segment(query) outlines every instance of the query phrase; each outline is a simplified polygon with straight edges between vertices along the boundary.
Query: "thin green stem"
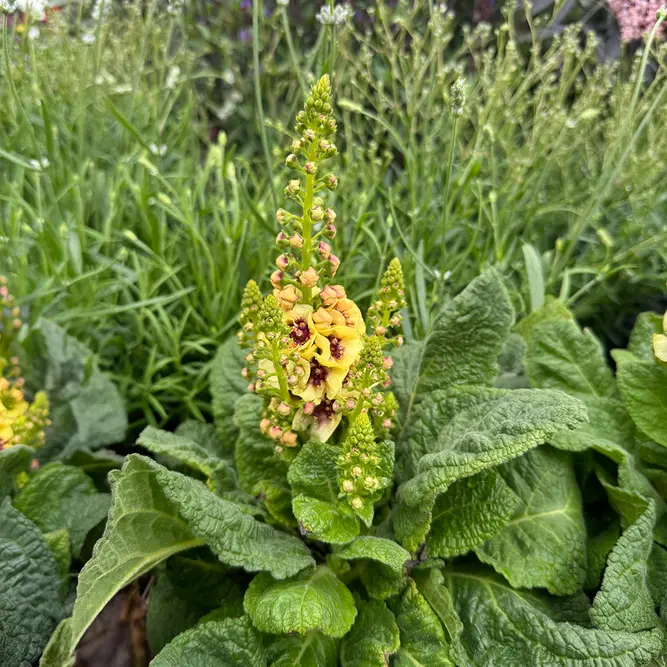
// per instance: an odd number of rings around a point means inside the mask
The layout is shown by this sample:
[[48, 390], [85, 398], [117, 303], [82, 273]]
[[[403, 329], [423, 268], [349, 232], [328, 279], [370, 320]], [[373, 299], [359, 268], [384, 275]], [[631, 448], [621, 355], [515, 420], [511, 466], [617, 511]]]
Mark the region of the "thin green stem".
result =
[[453, 166], [458, 129], [459, 117], [455, 116], [452, 131], [452, 139], [450, 143], [447, 166], [445, 174], [445, 190], [443, 202], [443, 213], [441, 229], [441, 263], [443, 270], [446, 262], [446, 237], [449, 227], [449, 220], [451, 183]]

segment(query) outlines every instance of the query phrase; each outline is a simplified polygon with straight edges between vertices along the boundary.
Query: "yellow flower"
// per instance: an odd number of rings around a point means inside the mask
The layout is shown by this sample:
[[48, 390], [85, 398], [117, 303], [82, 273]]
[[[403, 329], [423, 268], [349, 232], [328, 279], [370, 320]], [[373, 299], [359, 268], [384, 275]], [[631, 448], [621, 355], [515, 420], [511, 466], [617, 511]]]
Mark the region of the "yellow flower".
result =
[[320, 307], [313, 315], [313, 322], [319, 334], [326, 335], [331, 332], [332, 328], [336, 326], [345, 326], [345, 319], [343, 315], [337, 311], [330, 309]]
[[357, 305], [351, 299], [345, 298], [337, 300], [334, 310], [342, 314], [344, 318], [346, 326], [351, 327], [360, 335], [364, 334], [366, 329], [362, 314]]
[[345, 369], [347, 371], [356, 360], [363, 346], [363, 342], [355, 330], [346, 326], [334, 326], [327, 336], [317, 335], [315, 343], [319, 351], [315, 356], [320, 363], [325, 366]]
[[303, 385], [298, 385], [292, 388], [292, 393], [300, 397], [307, 402], [320, 402], [325, 398], [332, 399], [336, 398], [341, 392], [343, 382], [348, 372], [347, 368], [328, 367], [322, 364], [316, 359], [311, 359], [307, 380]]
[[667, 364], [667, 312], [666, 312], [663, 319], [663, 329], [666, 335], [658, 334], [653, 334], [653, 349], [656, 359], [661, 362]]
[[342, 413], [341, 409], [335, 410], [335, 401], [324, 399], [307, 415], [304, 408], [300, 408], [293, 419], [292, 428], [297, 431], [302, 431], [310, 429], [310, 435], [312, 439], [322, 442], [326, 442], [335, 431], [341, 421]]
[[289, 311], [285, 313], [284, 320], [290, 329], [289, 335], [300, 355], [310, 360], [315, 353], [315, 339], [317, 332], [313, 319], [313, 307], [303, 304], [297, 304]]

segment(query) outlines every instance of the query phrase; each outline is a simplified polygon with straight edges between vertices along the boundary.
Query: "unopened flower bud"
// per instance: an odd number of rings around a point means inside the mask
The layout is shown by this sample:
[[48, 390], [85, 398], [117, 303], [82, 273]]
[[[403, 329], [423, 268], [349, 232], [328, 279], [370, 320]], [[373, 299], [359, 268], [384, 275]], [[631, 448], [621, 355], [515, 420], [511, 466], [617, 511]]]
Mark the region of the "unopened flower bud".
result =
[[335, 211], [330, 207], [326, 209], [326, 214], [327, 222], [330, 223], [334, 223], [335, 220], [337, 216], [336, 215]]
[[313, 162], [309, 161], [304, 166], [304, 170], [306, 174], [312, 175], [316, 175], [317, 173], [317, 164]]
[[342, 490], [346, 493], [350, 493], [354, 491], [354, 484], [352, 480], [344, 480], [341, 485]]
[[352, 498], [351, 497], [350, 504], [354, 510], [360, 510], [364, 507], [364, 502], [362, 498], [358, 496], [356, 496]]
[[287, 224], [292, 216], [285, 210], [281, 208], [276, 211], [275, 217], [279, 224]]
[[364, 480], [364, 487], [367, 489], [371, 490], [375, 489], [378, 485], [378, 483], [377, 479], [371, 476], [367, 476]]
[[295, 447], [297, 444], [297, 434], [292, 431], [286, 431], [282, 437], [281, 440], [285, 446], [290, 447]]
[[331, 246], [327, 243], [322, 240], [319, 244], [318, 249], [319, 254], [322, 260], [327, 260], [330, 258], [331, 250]]
[[387, 430], [391, 429], [392, 425], [392, 420], [390, 419], [384, 419], [382, 423], [384, 428]]
[[340, 265], [340, 260], [336, 255], [332, 254], [329, 257], [331, 276], [334, 277]]
[[346, 402], [345, 406], [348, 411], [351, 411], [356, 407], [357, 403], [354, 399], [348, 399]]
[[383, 358], [383, 367], [386, 371], [387, 370], [391, 369], [393, 366], [393, 361], [392, 357], [388, 356]]
[[278, 413], [282, 415], [287, 416], [291, 414], [292, 410], [291, 406], [284, 402], [282, 402], [277, 406], [276, 410]]
[[302, 237], [297, 233], [295, 233], [289, 238], [289, 242], [290, 246], [297, 249], [301, 249], [304, 245], [304, 241]]
[[272, 286], [276, 288], [280, 287], [284, 276], [283, 272], [279, 270], [275, 270], [271, 275], [270, 281]]
[[313, 267], [309, 267], [310, 268], [303, 272], [299, 275], [299, 280], [302, 285], [307, 288], [314, 287], [317, 283], [319, 279], [319, 274]]
[[316, 137], [315, 132], [311, 129], [307, 129], [304, 133], [304, 139], [308, 141], [314, 141], [315, 137]]
[[380, 336], [384, 336], [386, 333], [386, 327], [382, 326], [383, 325], [378, 325], [375, 329], [375, 331], [376, 335]]
[[253, 393], [255, 392], [256, 386], [254, 383], [250, 383], [247, 388], [248, 392]]
[[324, 212], [321, 206], [318, 206], [311, 208], [310, 213], [311, 219], [316, 222], [323, 220], [324, 216]]
[[396, 327], [400, 325], [401, 321], [401, 317], [397, 314], [398, 315], [393, 316], [390, 321], [391, 326]]
[[280, 247], [282, 247], [288, 244], [288, 237], [282, 231], [277, 235], [276, 240], [276, 244]]
[[362, 472], [362, 468], [358, 466], [354, 466], [351, 470], [351, 474], [355, 477], [357, 478], [361, 476]]
[[306, 415], [310, 415], [314, 412], [315, 404], [312, 402], [306, 402], [303, 407], [303, 413]]
[[297, 156], [293, 153], [290, 153], [287, 157], [285, 163], [287, 167], [294, 169], [298, 168], [299, 165]]
[[325, 307], [333, 307], [339, 299], [342, 299], [346, 297], [345, 289], [340, 285], [326, 285], [322, 290], [319, 295]]
[[292, 386], [297, 384], [298, 379], [296, 375], [290, 375], [287, 377], [287, 381], [288, 385]]
[[338, 180], [335, 174], [331, 173], [326, 176], [325, 183], [327, 188], [332, 191], [336, 190], [338, 184]]
[[285, 254], [281, 254], [276, 260], [276, 266], [281, 270], [286, 270], [289, 265], [289, 260]]
[[247, 378], [249, 374], [248, 368], [246, 367], [244, 367], [241, 372], [241, 374], [243, 378]]
[[292, 309], [294, 305], [298, 302], [302, 295], [301, 291], [297, 289], [292, 285], [288, 285], [288, 286], [274, 293], [282, 310], [287, 311]]
[[262, 433], [266, 434], [271, 426], [271, 421], [267, 418], [263, 418], [260, 422], [260, 429]]
[[331, 326], [333, 323], [333, 317], [330, 312], [329, 312], [323, 308], [318, 308], [318, 310], [314, 312], [312, 316], [313, 322], [316, 326], [327, 327]]
[[269, 430], [269, 437], [272, 439], [277, 440], [282, 437], [283, 432], [282, 428], [278, 426], [271, 426]]
[[303, 142], [302, 141], [297, 139], [292, 142], [291, 146], [291, 150], [293, 154], [296, 154], [300, 152], [303, 146]]
[[396, 343], [397, 347], [401, 347], [404, 343], [404, 339], [402, 335], [399, 335], [396, 339]]
[[274, 451], [278, 454], [280, 455], [281, 454], [284, 452], [284, 448], [282, 446], [278, 445], [276, 445]]
[[296, 194], [300, 191], [301, 185], [301, 181], [298, 179], [293, 179], [295, 180], [290, 180], [289, 185], [288, 183], [287, 189], [290, 194]]

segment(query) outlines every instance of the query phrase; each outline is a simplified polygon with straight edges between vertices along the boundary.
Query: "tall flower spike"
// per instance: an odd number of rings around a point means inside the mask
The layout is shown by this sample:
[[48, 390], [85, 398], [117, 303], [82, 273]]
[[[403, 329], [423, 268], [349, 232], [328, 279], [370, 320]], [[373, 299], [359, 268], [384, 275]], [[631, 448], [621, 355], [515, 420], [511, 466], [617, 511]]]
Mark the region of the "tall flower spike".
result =
[[375, 434], [367, 413], [361, 413], [351, 425], [348, 434], [343, 443], [343, 453], [339, 456], [337, 464], [340, 492], [340, 496], [347, 498], [350, 507], [360, 516], [366, 520], [372, 519], [373, 503], [380, 497], [382, 490], [391, 484], [391, 480], [382, 476], [382, 463], [379, 450], [375, 440]]
[[[368, 319], [378, 337], [385, 338], [389, 327], [395, 328], [399, 326], [402, 318], [398, 311], [406, 306], [404, 295], [404, 279], [401, 265], [398, 258], [393, 258], [382, 278], [377, 299], [370, 307], [368, 311]], [[398, 336], [393, 342], [400, 344], [403, 339]]]
[[243, 293], [241, 305], [241, 313], [239, 319], [242, 329], [239, 333], [239, 341], [242, 345], [252, 343], [259, 313], [263, 300], [262, 295], [257, 284], [254, 280], [250, 280], [247, 284]]

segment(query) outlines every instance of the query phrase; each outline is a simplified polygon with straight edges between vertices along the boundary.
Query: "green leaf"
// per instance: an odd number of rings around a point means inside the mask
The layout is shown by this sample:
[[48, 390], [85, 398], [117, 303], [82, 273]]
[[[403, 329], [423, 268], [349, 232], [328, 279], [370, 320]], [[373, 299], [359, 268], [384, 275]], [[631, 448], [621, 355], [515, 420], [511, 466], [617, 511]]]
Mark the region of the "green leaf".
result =
[[289, 636], [277, 636], [267, 645], [266, 650], [270, 667], [338, 667], [338, 650], [337, 641], [333, 638], [316, 631], [312, 631], [302, 637], [297, 635]]
[[618, 385], [624, 402], [629, 413], [639, 429], [652, 439], [662, 445], [667, 447], [667, 368], [661, 367], [654, 361], [643, 361], [620, 356], [614, 352], [614, 357], [618, 364], [617, 373]]
[[511, 333], [508, 337], [505, 343], [498, 359], [499, 371], [497, 376], [494, 381], [494, 386], [498, 388], [512, 389], [529, 388], [528, 378], [525, 376], [524, 359], [527, 347], [526, 343], [523, 337], [516, 333]]
[[600, 584], [608, 556], [620, 535], [620, 523], [616, 520], [609, 524], [602, 530], [595, 535], [588, 538], [586, 551], [587, 555], [587, 571], [584, 586], [584, 590], [597, 590]]
[[427, 601], [445, 629], [450, 644], [457, 640], [463, 630], [463, 626], [456, 612], [450, 592], [444, 584], [444, 578], [440, 570], [432, 568], [422, 569], [417, 568], [411, 573], [420, 592]]
[[35, 454], [34, 450], [24, 445], [17, 445], [0, 450], [0, 502], [11, 492], [14, 486], [16, 478], [20, 473], [29, 470], [33, 457]]
[[342, 637], [350, 630], [356, 615], [356, 609], [352, 595], [344, 584], [324, 565], [312, 570], [307, 570], [290, 579], [277, 581], [267, 573], [261, 573], [254, 578], [247, 590], [244, 601], [244, 606], [257, 628], [263, 632], [279, 634], [296, 632], [302, 636], [315, 629], [331, 637]]
[[631, 526], [624, 531], [608, 557], [601, 588], [594, 600], [589, 614], [594, 625], [603, 630], [634, 632], [656, 628], [659, 624], [647, 583], [648, 561], [653, 543], [653, 530], [655, 523], [655, 508], [651, 502], [643, 515]]
[[155, 454], [167, 456], [202, 474], [207, 480], [207, 484], [211, 490], [220, 495], [227, 491], [236, 490], [237, 484], [235, 472], [228, 462], [212, 455], [204, 448], [189, 438], [149, 426], [142, 431], [136, 443], [142, 446]]
[[467, 388], [448, 392], [434, 392], [424, 404], [419, 422], [411, 433], [410, 444], [421, 454], [416, 476], [405, 485], [404, 496], [410, 505], [417, 507], [425, 496], [444, 492], [452, 482], [505, 462], [546, 441], [558, 431], [577, 428], [586, 420], [585, 408], [579, 401], [562, 393], [545, 390], [504, 390], [481, 388]]
[[70, 571], [72, 558], [71, 553], [69, 535], [65, 529], [59, 529], [52, 532], [44, 534], [42, 536], [50, 551], [57, 565], [59, 575], [61, 582], [61, 591], [64, 597], [67, 593], [70, 581]]
[[81, 469], [55, 462], [46, 466], [30, 477], [29, 481], [16, 497], [14, 503], [15, 507], [30, 519], [45, 533], [65, 528], [70, 538], [72, 557], [79, 558], [87, 534], [105, 519], [109, 511], [110, 495], [98, 493], [91, 479]]
[[182, 556], [174, 556], [157, 570], [154, 582], [150, 589], [146, 617], [146, 630], [151, 650], [156, 653], [175, 637], [194, 625], [207, 614], [217, 609], [216, 619], [221, 621], [223, 613], [228, 616], [243, 616], [243, 587], [237, 572], [232, 576], [222, 564], [200, 559]]
[[117, 591], [170, 556], [185, 550], [207, 544], [223, 563], [253, 571], [267, 569], [279, 577], [289, 576], [313, 563], [306, 546], [294, 537], [281, 533], [243, 513], [235, 504], [221, 499], [196, 480], [166, 469], [146, 457], [131, 455], [120, 472], [115, 471], [110, 474], [112, 486], [112, 507], [103, 538], [96, 545], [93, 556], [80, 574], [70, 633], [72, 651], [85, 631], [105, 605]]
[[362, 560], [361, 579], [370, 596], [376, 599], [383, 600], [399, 593], [406, 586], [406, 569], [410, 554], [394, 541], [374, 536], [360, 536], [335, 554], [339, 558], [346, 560]]
[[211, 383], [212, 409], [217, 432], [226, 450], [231, 452], [238, 433], [238, 429], [233, 420], [237, 399], [247, 392], [248, 383], [242, 375], [241, 371], [245, 364], [244, 358], [245, 354], [240, 347], [236, 338], [232, 336], [220, 346], [212, 364], [211, 373]]
[[537, 311], [544, 306], [545, 298], [545, 286], [541, 259], [535, 247], [525, 242], [522, 247], [530, 295], [531, 309], [532, 312]]
[[563, 607], [578, 604], [576, 600], [559, 602], [541, 594], [513, 589], [502, 579], [487, 569], [457, 567], [444, 571], [445, 581], [454, 601], [455, 608], [464, 628], [459, 640], [452, 643], [452, 655], [457, 664], [478, 667], [525, 667], [529, 665], [540, 665], [552, 667], [633, 667], [646, 664], [663, 649], [661, 632], [657, 630], [638, 633], [627, 632], [613, 632], [579, 626], [566, 616], [567, 622], [563, 622]]
[[80, 448], [75, 450], [69, 455], [63, 458], [62, 462], [67, 465], [71, 465], [80, 469], [93, 479], [100, 489], [106, 485], [107, 474], [112, 470], [121, 468], [125, 458], [112, 451], [105, 449], [99, 449], [94, 452], [84, 448]]
[[652, 312], [644, 312], [639, 315], [633, 328], [627, 350], [639, 359], [647, 361], [653, 361], [653, 342], [652, 338], [653, 334], [663, 334], [663, 316]]
[[450, 660], [449, 649], [442, 626], [429, 604], [420, 593], [414, 581], [410, 579], [408, 583], [408, 587], [401, 597], [391, 605], [400, 633], [400, 647], [393, 664], [397, 667], [454, 667], [454, 662]]
[[193, 441], [202, 447], [212, 456], [216, 458], [229, 460], [231, 457], [224, 444], [220, 439], [218, 435], [214, 424], [206, 423], [193, 419], [188, 419], [178, 425], [175, 431], [176, 435], [186, 438]]
[[655, 607], [659, 607], [667, 594], [667, 550], [664, 548], [654, 543], [652, 547], [648, 562], [648, 570], [647, 581]]
[[562, 393], [545, 390], [505, 390], [469, 387], [451, 391], [435, 392], [423, 402], [419, 420], [411, 431], [410, 448], [418, 453], [427, 452], [419, 461], [417, 475], [399, 489], [399, 505], [394, 522], [396, 535], [406, 548], [414, 551], [428, 532], [433, 504], [437, 495], [444, 492], [455, 481], [503, 463], [548, 440], [553, 434], [568, 428], [575, 428], [585, 420], [585, 407], [578, 401]]
[[[424, 395], [434, 390], [457, 385], [489, 385], [497, 373], [497, 360], [510, 330], [514, 316], [510, 300], [501, 278], [495, 270], [489, 270], [471, 282], [466, 289], [448, 304], [436, 319], [432, 330], [423, 342], [411, 346], [396, 357], [392, 375], [395, 390], [401, 406], [399, 417], [403, 429], [412, 422], [412, 412]], [[399, 479], [404, 480], [411, 476], [410, 462], [403, 462], [402, 457], [409, 452], [409, 448], [399, 446], [397, 453]], [[398, 440], [403, 444], [402, 435]]]
[[388, 657], [397, 651], [400, 643], [398, 627], [393, 614], [386, 606], [384, 602], [375, 600], [367, 602], [359, 601], [357, 618], [352, 629], [345, 637], [341, 645], [340, 660], [341, 667], [386, 667]]
[[339, 447], [319, 443], [307, 442], [289, 467], [288, 478], [294, 498], [292, 504], [293, 510], [302, 534], [321, 541], [337, 544], [347, 543], [359, 534], [359, 520], [348, 509], [348, 504], [338, 500], [338, 472], [336, 463], [341, 451]]
[[606, 363], [602, 346], [589, 330], [582, 331], [573, 321], [561, 320], [550, 320], [535, 327], [529, 340], [526, 362], [526, 367], [532, 386], [547, 389], [560, 389], [572, 396], [586, 396], [615, 397], [617, 393], [613, 375]]
[[31, 667], [43, 650], [62, 613], [59, 590], [60, 582], [57, 565], [51, 552], [36, 526], [10, 504], [8, 498], [0, 503], [0, 664], [4, 667]]
[[203, 622], [179, 635], [166, 646], [161, 651], [150, 663], [151, 667], [224, 667], [261, 667], [267, 665], [266, 657], [260, 635], [247, 617]]
[[71, 624], [71, 618], [67, 618], [58, 625], [55, 631], [51, 636], [39, 662], [39, 667], [73, 667], [76, 659], [71, 655], [70, 646], [72, 645]]
[[434, 557], [450, 558], [467, 553], [495, 535], [509, 522], [517, 507], [519, 498], [495, 470], [481, 472], [471, 477], [456, 481], [445, 493], [437, 498], [433, 511], [432, 526], [426, 540], [429, 556]]
[[544, 588], [556, 595], [573, 594], [582, 587], [586, 572], [586, 535], [581, 496], [572, 464], [568, 455], [545, 446], [531, 451], [502, 468], [500, 472], [520, 500], [520, 504], [511, 521], [497, 534], [476, 550], [478, 557], [505, 576], [513, 586], [523, 588]]
[[127, 418], [123, 401], [117, 389], [109, 377], [100, 371], [92, 353], [85, 345], [68, 335], [59, 325], [41, 317], [32, 328], [24, 344], [26, 356], [33, 364], [26, 370], [27, 385], [36, 390], [46, 390], [50, 404], [49, 416], [53, 423], [47, 434], [47, 445], [39, 451], [40, 460], [49, 460], [58, 456], [67, 456], [78, 448], [98, 449], [124, 440], [127, 428]]
[[526, 341], [530, 340], [536, 327], [544, 322], [552, 320], [573, 320], [573, 316], [562, 301], [549, 296], [547, 296], [544, 304], [539, 310], [532, 312], [515, 325], [514, 331], [523, 337]]

